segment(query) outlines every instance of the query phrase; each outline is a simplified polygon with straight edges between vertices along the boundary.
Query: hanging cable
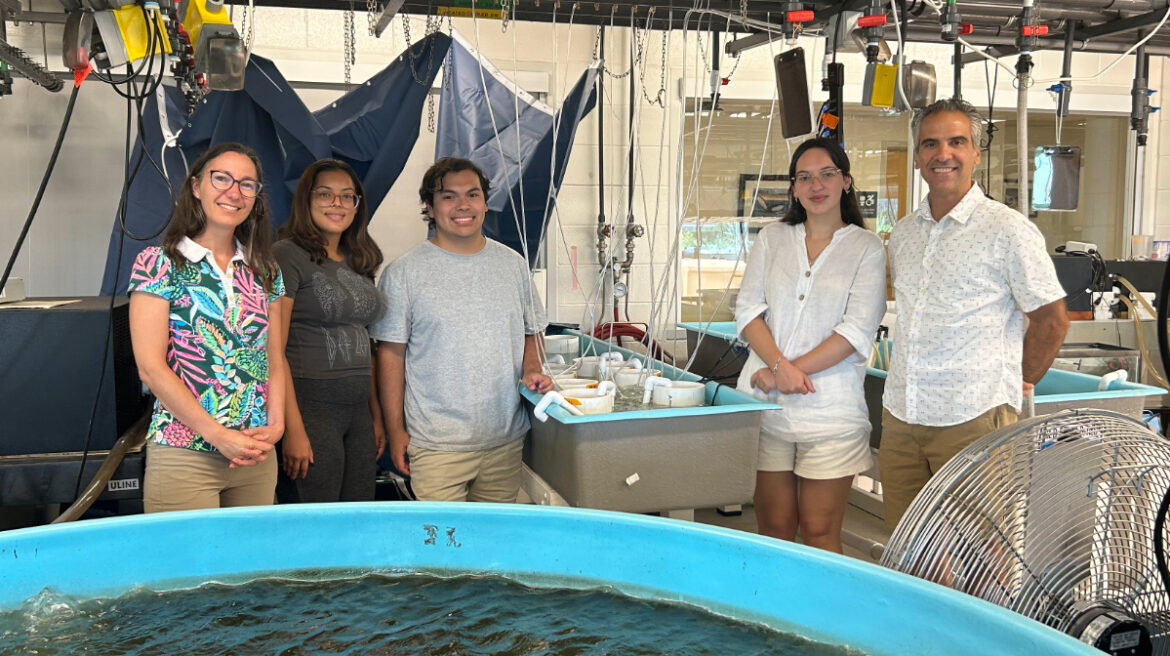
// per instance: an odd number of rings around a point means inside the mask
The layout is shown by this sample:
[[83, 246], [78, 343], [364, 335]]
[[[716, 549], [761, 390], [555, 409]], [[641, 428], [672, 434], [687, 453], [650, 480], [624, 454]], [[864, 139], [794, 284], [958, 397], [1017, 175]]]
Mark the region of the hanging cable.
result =
[[32, 205], [11, 253], [7, 264], [0, 278], [0, 293], [5, 289], [14, 265], [36, 215], [55, 166], [66, 133], [69, 126], [80, 87], [79, 80], [72, 89], [55, 143]]

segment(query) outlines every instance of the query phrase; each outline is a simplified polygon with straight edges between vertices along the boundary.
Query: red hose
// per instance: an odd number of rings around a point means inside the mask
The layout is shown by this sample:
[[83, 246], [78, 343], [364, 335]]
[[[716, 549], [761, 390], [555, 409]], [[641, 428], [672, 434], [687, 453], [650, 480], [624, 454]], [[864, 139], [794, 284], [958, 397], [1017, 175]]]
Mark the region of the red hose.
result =
[[632, 324], [626, 323], [604, 323], [598, 325], [593, 329], [592, 336], [598, 339], [607, 340], [614, 338], [630, 337], [647, 346], [648, 350], [653, 358], [661, 360], [666, 354], [673, 363], [674, 358], [665, 352], [663, 348], [642, 329]]

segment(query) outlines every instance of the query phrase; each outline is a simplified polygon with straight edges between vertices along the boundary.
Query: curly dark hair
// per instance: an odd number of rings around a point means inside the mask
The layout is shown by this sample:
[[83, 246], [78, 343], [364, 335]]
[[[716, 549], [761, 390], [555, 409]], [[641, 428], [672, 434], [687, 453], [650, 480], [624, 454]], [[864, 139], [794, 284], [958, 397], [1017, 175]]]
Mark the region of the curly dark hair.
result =
[[[263, 183], [262, 167], [258, 156], [253, 150], [242, 144], [234, 142], [225, 142], [213, 146], [203, 153], [190, 168], [191, 174], [181, 187], [174, 212], [162, 241], [163, 251], [172, 262], [179, 266], [185, 266], [191, 264], [177, 248], [184, 237], [195, 237], [202, 233], [206, 226], [206, 219], [201, 202], [194, 194], [193, 187], [204, 174], [209, 163], [224, 153], [232, 152], [246, 156], [251, 160], [256, 170], [257, 181]], [[257, 274], [264, 288], [270, 295], [273, 291], [279, 268], [273, 255], [273, 231], [271, 225], [270, 212], [263, 189], [255, 198], [253, 208], [243, 223], [236, 227], [234, 237], [243, 246], [247, 262]]]
[[444, 157], [435, 162], [425, 173], [419, 191], [420, 200], [423, 205], [422, 212], [424, 221], [433, 226], [434, 222], [427, 213], [428, 208], [433, 206], [434, 195], [441, 189], [443, 180], [447, 174], [470, 170], [474, 171], [479, 179], [485, 202], [489, 199], [490, 182], [482, 170], [474, 163], [467, 159], [455, 157]]
[[372, 279], [383, 261], [383, 253], [368, 233], [369, 213], [363, 185], [355, 171], [345, 162], [334, 159], [321, 159], [310, 165], [302, 174], [294, 192], [289, 220], [279, 230], [279, 237], [290, 239], [309, 254], [313, 262], [320, 264], [326, 259], [325, 237], [312, 219], [311, 194], [321, 173], [331, 171], [342, 171], [351, 179], [355, 193], [359, 198], [353, 222], [342, 234], [339, 247], [349, 266], [356, 272]]

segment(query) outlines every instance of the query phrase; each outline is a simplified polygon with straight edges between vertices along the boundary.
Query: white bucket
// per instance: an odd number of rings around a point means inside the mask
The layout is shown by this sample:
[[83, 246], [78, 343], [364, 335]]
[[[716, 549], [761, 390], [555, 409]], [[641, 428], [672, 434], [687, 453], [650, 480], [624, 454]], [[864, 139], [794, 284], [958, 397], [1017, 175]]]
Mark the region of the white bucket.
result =
[[598, 371], [599, 356], [582, 356], [573, 360], [578, 365], [577, 374], [581, 377], [595, 379], [599, 378]]
[[651, 394], [651, 400], [654, 405], [670, 407], [692, 407], [701, 406], [705, 399], [706, 393], [705, 384], [696, 382], [675, 380], [668, 385], [659, 385], [654, 387]]
[[584, 414], [589, 415], [601, 414], [612, 412], [615, 399], [615, 388], [612, 382], [607, 381], [600, 384], [596, 389], [577, 387], [565, 390], [563, 394], [567, 401], [573, 405]]
[[624, 367], [613, 372], [613, 380], [619, 388], [636, 387], [641, 388], [645, 379], [651, 376], [661, 376], [660, 372], [653, 370], [642, 369], [638, 367]]
[[570, 364], [553, 362], [546, 362], [543, 366], [544, 373], [555, 378], [565, 375], [567, 371], [569, 376], [573, 375], [570, 371], [574, 365]]
[[544, 335], [544, 349], [546, 356], [557, 354], [561, 354], [568, 360], [578, 355], [579, 351], [579, 337], [571, 335]]
[[553, 376], [555, 386], [562, 389], [580, 387], [587, 387], [591, 385], [596, 386], [600, 382], [596, 379], [586, 378], [578, 378], [571, 375], [561, 375], [559, 376]]

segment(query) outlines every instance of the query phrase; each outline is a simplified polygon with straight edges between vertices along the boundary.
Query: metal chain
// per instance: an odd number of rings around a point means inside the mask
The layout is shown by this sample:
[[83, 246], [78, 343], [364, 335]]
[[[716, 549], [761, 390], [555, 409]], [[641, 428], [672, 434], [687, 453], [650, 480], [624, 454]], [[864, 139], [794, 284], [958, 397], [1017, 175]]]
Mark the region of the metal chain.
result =
[[[662, 44], [660, 64], [660, 86], [653, 99], [647, 94], [645, 80], [647, 62], [644, 56], [644, 48], [649, 45], [650, 37], [646, 37], [644, 42], [638, 44], [638, 55], [642, 65], [639, 78], [642, 84], [642, 94], [648, 103], [665, 108], [664, 104], [667, 91], [666, 84], [667, 40], [668, 31], [662, 31]], [[645, 31], [650, 31], [651, 20], [655, 8], [651, 6]]]
[[501, 33], [506, 33], [510, 22], [510, 9], [509, 11], [510, 4], [514, 9], [514, 5], [508, 0], [500, 0], [501, 20]]
[[[429, 86], [429, 82], [419, 76], [413, 51], [410, 27], [410, 18], [405, 14], [401, 14], [406, 49], [412, 75], [415, 82], [425, 87]], [[437, 15], [433, 16], [427, 15], [424, 31], [424, 39], [442, 28], [442, 16]], [[426, 70], [426, 77], [430, 77], [435, 65], [434, 58], [434, 48], [429, 51], [429, 57]]]
[[411, 53], [411, 49], [412, 43], [410, 29], [410, 16], [404, 13], [401, 13], [402, 23], [406, 49], [407, 53]]
[[240, 30], [245, 48], [249, 47], [252, 42], [252, 31], [255, 20], [250, 20], [252, 11], [246, 8], [242, 11], [242, 17]]
[[351, 70], [356, 60], [355, 31], [355, 16], [352, 8], [343, 12], [344, 24], [344, 52], [343, 56], [344, 66], [344, 82], [347, 87], [351, 85]]
[[373, 37], [376, 36], [376, 24], [380, 14], [378, 7], [377, 0], [367, 0], [366, 6], [367, 10], [368, 31], [368, 35]]
[[[597, 58], [601, 59], [603, 63], [601, 70], [604, 74], [615, 80], [623, 79], [633, 73], [635, 66], [635, 62], [631, 62], [631, 66], [625, 73], [615, 74], [609, 71], [608, 65], [605, 64], [605, 53], [602, 52]], [[615, 3], [611, 8], [610, 25], [611, 33], [615, 25], [614, 23], [617, 6]], [[599, 27], [597, 38], [597, 42], [595, 42], [595, 52], [599, 50], [599, 45], [601, 32]], [[633, 28], [632, 12], [631, 14], [631, 26], [635, 31], [635, 39], [636, 37], [636, 28]], [[633, 10], [633, 6], [631, 6], [631, 13]]]

